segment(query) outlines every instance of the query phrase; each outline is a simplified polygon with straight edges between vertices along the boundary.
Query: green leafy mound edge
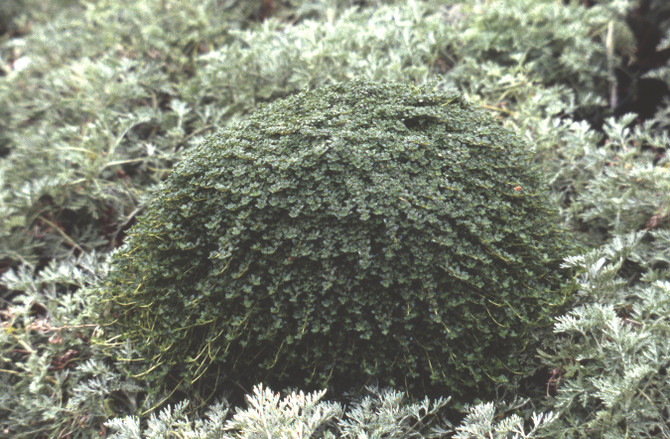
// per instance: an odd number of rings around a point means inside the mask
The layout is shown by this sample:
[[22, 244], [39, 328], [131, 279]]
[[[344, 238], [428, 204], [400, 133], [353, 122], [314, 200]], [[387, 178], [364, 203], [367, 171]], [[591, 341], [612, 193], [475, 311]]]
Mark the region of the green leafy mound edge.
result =
[[129, 234], [125, 245], [115, 253], [104, 291], [120, 329], [145, 353], [146, 374], [156, 383], [181, 383], [183, 387], [215, 388], [233, 382], [248, 388], [259, 382], [277, 386], [328, 387], [343, 390], [374, 382], [423, 394], [480, 395], [490, 393], [495, 384], [520, 371], [533, 353], [531, 332], [550, 327], [551, 318], [564, 306], [569, 291], [558, 270], [568, 244], [524, 141], [453, 93], [427, 87], [353, 81], [299, 94], [264, 106], [250, 117], [210, 137], [178, 164]]

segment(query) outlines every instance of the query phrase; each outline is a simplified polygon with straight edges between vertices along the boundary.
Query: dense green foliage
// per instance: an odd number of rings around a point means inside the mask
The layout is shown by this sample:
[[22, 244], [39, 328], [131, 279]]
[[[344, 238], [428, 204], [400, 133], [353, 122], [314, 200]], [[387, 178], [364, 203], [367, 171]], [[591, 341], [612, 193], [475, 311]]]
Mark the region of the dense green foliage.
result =
[[[349, 0], [2, 0], [0, 8], [0, 120], [0, 438], [103, 437], [112, 430], [121, 438], [305, 436], [322, 437], [430, 437], [441, 436], [464, 438], [573, 438], [670, 437], [667, 308], [669, 270], [670, 179], [667, 155], [670, 114], [666, 91], [670, 83], [670, 19], [667, 0], [427, 0], [423, 1]], [[152, 190], [188, 150], [217, 129], [254, 111], [258, 104], [307, 89], [357, 78], [415, 83], [434, 82], [438, 88], [453, 88], [471, 102], [486, 109], [527, 140], [536, 164], [543, 169], [562, 219], [592, 251], [566, 260], [580, 288], [573, 309], [557, 322], [554, 335], [545, 336], [536, 380], [466, 409], [458, 417], [459, 400], [448, 406], [453, 427], [441, 418], [443, 408], [428, 420], [420, 403], [384, 393], [340, 399], [342, 411], [331, 411], [332, 404], [309, 403], [298, 393], [284, 399], [265, 390], [251, 394], [245, 410], [214, 403], [206, 412], [150, 387], [139, 374], [144, 355], [96, 317], [100, 296], [90, 285], [106, 274], [108, 255], [121, 241]]]
[[342, 390], [376, 379], [386, 385], [409, 387], [415, 393], [445, 391], [460, 396], [481, 394], [511, 371], [521, 375], [532, 328], [545, 326], [565, 302], [569, 289], [561, 283], [558, 266], [568, 251], [556, 217], [547, 204], [547, 194], [522, 141], [451, 93], [397, 84], [384, 86], [366, 81], [333, 86], [279, 101], [208, 139], [179, 163], [129, 234], [127, 244], [115, 255], [105, 288], [116, 306], [111, 310], [135, 344], [145, 346], [148, 367], [168, 374], [188, 367], [188, 385], [196, 383], [211, 361], [219, 379], [250, 386], [257, 382], [285, 385], [329, 386]]

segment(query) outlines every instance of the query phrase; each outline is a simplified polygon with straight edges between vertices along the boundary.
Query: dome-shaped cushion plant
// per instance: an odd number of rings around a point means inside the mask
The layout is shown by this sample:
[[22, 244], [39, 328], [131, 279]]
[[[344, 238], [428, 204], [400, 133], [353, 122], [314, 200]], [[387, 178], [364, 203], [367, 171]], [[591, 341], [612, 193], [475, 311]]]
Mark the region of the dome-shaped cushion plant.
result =
[[557, 274], [565, 248], [555, 213], [551, 209], [523, 141], [455, 94], [408, 85], [355, 82], [321, 88], [266, 105], [247, 119], [213, 135], [179, 163], [132, 230], [125, 245], [115, 255], [106, 290], [121, 328], [146, 357], [146, 368], [156, 380], [171, 376], [186, 384], [235, 382], [250, 389], [254, 383], [344, 389], [374, 382], [406, 388], [421, 393], [437, 389], [449, 394], [472, 396], [493, 389], [492, 381], [523, 368], [522, 359], [533, 353], [528, 349], [529, 331], [547, 324], [566, 293]]

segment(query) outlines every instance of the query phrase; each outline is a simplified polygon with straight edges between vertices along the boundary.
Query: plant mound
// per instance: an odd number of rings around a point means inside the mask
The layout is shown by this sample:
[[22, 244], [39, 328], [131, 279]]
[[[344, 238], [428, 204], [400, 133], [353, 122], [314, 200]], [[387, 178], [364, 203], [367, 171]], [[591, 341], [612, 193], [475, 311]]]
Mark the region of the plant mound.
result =
[[566, 247], [536, 171], [521, 140], [454, 94], [406, 85], [353, 82], [310, 91], [267, 105], [246, 120], [221, 131], [190, 152], [175, 169], [132, 230], [125, 245], [115, 255], [106, 290], [119, 325], [145, 355], [147, 371], [158, 382], [168, 377], [189, 386], [199, 381], [211, 389], [214, 378], [248, 387], [260, 382], [276, 386], [327, 386], [342, 390], [372, 382], [402, 387], [420, 393], [444, 392], [470, 396], [493, 390], [493, 382], [523, 368], [523, 359], [531, 356], [529, 331], [546, 325], [565, 299], [557, 271]]

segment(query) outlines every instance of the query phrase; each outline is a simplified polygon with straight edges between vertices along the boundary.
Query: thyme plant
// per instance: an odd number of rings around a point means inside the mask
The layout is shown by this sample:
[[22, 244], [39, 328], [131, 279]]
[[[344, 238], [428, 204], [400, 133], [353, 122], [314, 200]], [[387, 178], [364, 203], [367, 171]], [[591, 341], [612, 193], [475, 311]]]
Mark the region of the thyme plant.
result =
[[560, 261], [570, 247], [523, 142], [452, 93], [421, 87], [358, 81], [305, 93], [269, 105], [245, 120], [209, 138], [178, 165], [130, 233], [128, 243], [113, 256], [113, 270], [101, 291], [111, 300], [111, 312], [132, 342], [146, 347], [145, 361], [156, 385], [172, 380], [198, 386], [204, 376], [249, 386], [258, 381], [279, 385], [329, 386], [339, 392], [375, 380], [420, 394], [447, 391], [456, 396], [489, 395], [496, 382], [505, 382], [511, 371], [521, 375], [533, 350], [533, 330], [550, 326], [550, 317], [561, 310], [569, 295], [569, 282], [561, 276]]

